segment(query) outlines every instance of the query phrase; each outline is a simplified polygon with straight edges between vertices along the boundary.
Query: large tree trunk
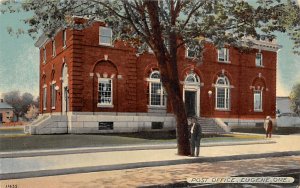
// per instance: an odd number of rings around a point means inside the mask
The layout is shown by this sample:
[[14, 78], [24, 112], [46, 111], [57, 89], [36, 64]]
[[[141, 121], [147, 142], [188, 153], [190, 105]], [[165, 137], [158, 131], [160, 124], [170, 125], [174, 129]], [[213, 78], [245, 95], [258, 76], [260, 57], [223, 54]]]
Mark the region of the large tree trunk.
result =
[[177, 124], [176, 126], [177, 136], [177, 140], [178, 154], [181, 155], [189, 155], [190, 153], [190, 146], [189, 139], [188, 126], [187, 117], [184, 104], [182, 99], [182, 95], [179, 87], [178, 76], [176, 80], [171, 78], [171, 83], [167, 83], [163, 82], [163, 84], [167, 92], [169, 98], [171, 102], [174, 115], [175, 115]]
[[177, 125], [176, 127], [177, 135], [177, 139], [178, 155], [190, 155], [190, 148], [189, 144], [187, 118], [180, 88], [179, 77], [177, 65], [177, 37], [175, 32], [170, 33], [169, 39], [170, 45], [170, 54], [164, 44], [162, 30], [160, 26], [158, 7], [157, 1], [146, 1], [146, 5], [149, 12], [150, 19], [151, 25], [153, 29], [153, 34], [154, 52], [157, 60], [161, 74], [161, 80], [171, 102], [174, 115], [176, 116]]

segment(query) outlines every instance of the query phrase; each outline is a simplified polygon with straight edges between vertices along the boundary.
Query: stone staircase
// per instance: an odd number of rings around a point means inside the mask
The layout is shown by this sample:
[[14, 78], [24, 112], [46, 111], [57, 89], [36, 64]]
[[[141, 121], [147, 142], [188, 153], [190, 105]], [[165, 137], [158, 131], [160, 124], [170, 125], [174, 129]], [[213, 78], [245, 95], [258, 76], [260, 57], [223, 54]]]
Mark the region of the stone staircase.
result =
[[62, 134], [67, 133], [67, 116], [61, 115], [40, 115], [35, 121], [30, 124], [25, 126], [24, 129], [24, 133], [29, 134], [33, 134], [31, 135], [38, 134]]
[[198, 117], [198, 122], [199, 122], [202, 128], [202, 133], [205, 134], [224, 134], [229, 133], [220, 126], [218, 124], [214, 119], [210, 118], [206, 118], [200, 117], [199, 119]]

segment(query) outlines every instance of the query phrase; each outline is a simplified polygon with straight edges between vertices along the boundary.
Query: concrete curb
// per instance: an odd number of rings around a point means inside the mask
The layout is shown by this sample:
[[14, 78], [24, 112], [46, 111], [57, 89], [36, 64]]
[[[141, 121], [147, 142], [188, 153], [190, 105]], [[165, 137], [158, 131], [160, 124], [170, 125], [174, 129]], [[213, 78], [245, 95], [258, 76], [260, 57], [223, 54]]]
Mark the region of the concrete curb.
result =
[[288, 152], [266, 153], [261, 154], [257, 154], [239, 155], [232, 156], [210, 157], [203, 157], [186, 159], [172, 160], [166, 161], [144, 162], [135, 163], [121, 164], [114, 165], [96, 166], [84, 167], [64, 169], [49, 170], [35, 171], [16, 173], [0, 174], [0, 180], [15, 179], [27, 178], [32, 177], [41, 177], [46, 176], [63, 175], [68, 174], [85, 173], [103, 171], [121, 170], [128, 169], [161, 166], [165, 166], [183, 164], [197, 163], [214, 162], [224, 161], [239, 160], [249, 159], [277, 157], [287, 156], [300, 155], [300, 151], [292, 151]]
[[[58, 149], [50, 150], [40, 150], [22, 151], [4, 152], [0, 152], [0, 158], [12, 158], [27, 157], [42, 156], [57, 155], [74, 154], [85, 153], [104, 152], [125, 151], [142, 150], [146, 150], [167, 149], [174, 149], [178, 146], [175, 144], [158, 144], [156, 145], [129, 145], [125, 146], [109, 147], [95, 147], [73, 148]], [[261, 144], [269, 144], [276, 143], [275, 141], [271, 140], [261, 140], [257, 141], [251, 141], [233, 142], [205, 143], [201, 143], [201, 147], [227, 146], [236, 145], [240, 145]]]

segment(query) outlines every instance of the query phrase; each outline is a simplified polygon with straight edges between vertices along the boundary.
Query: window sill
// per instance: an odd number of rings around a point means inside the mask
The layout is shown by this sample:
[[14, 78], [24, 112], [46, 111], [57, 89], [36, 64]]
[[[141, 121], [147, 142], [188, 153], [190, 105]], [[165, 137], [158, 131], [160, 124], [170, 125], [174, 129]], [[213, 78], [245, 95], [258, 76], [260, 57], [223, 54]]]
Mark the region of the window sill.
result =
[[57, 55], [52, 55], [52, 58], [55, 58], [56, 56]]
[[68, 46], [63, 46], [62, 48], [64, 51], [67, 47]]
[[258, 68], [264, 68], [263, 64], [262, 66], [258, 65], [257, 65], [255, 66]]
[[219, 63], [230, 64], [232, 62], [230, 61], [222, 61], [218, 60]]
[[263, 110], [254, 110], [254, 112], [263, 112]]
[[98, 45], [102, 46], [111, 47], [115, 47], [111, 44], [105, 43], [101, 43]]
[[113, 105], [99, 104], [97, 104], [97, 107], [100, 108], [113, 108], [115, 106]]
[[53, 110], [57, 109], [55, 107], [51, 107], [52, 111]]
[[46, 111], [48, 109], [44, 108], [43, 107], [43, 111]]
[[228, 109], [225, 109], [215, 108], [216, 111], [221, 111], [230, 112], [232, 110]]
[[148, 108], [153, 109], [166, 109], [166, 106], [159, 106], [151, 105], [147, 105]]

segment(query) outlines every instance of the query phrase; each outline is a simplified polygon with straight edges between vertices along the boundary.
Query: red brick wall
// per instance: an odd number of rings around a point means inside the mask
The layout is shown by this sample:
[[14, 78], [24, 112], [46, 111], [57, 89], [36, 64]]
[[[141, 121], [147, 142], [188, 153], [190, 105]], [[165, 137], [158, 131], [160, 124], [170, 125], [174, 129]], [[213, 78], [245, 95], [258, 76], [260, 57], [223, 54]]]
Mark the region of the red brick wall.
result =
[[[46, 112], [61, 112], [61, 94], [57, 94], [56, 109], [51, 111], [50, 85], [49, 84], [52, 80], [56, 80], [57, 85], [60, 87], [59, 92], [61, 93], [61, 83], [60, 79], [63, 65], [63, 57], [68, 66], [69, 80], [69, 93], [70, 111], [97, 112], [148, 112], [148, 83], [144, 80], [148, 78], [151, 71], [157, 69], [157, 62], [152, 54], [146, 52], [138, 57], [133, 49], [120, 42], [116, 43], [115, 47], [99, 46], [99, 22], [91, 27], [81, 31], [67, 30], [67, 49], [62, 49], [62, 31], [58, 32], [55, 38], [56, 42], [56, 57], [52, 58], [52, 44], [50, 39], [46, 44], [47, 54], [47, 62], [43, 65], [43, 51], [41, 47], [41, 83], [40, 81], [41, 90], [40, 94], [41, 104], [43, 99], [42, 95], [43, 77], [46, 77], [47, 91], [47, 102], [48, 106]], [[183, 47], [178, 54], [179, 68], [179, 76], [181, 81], [185, 80], [185, 75], [193, 68], [195, 73], [199, 76], [203, 85], [200, 92], [200, 108], [201, 116], [211, 116], [229, 118], [262, 118], [268, 115], [275, 116], [276, 84], [276, 52], [262, 51], [264, 67], [256, 67], [255, 62], [255, 55], [258, 50], [254, 50], [247, 52], [240, 52], [237, 48], [230, 47], [230, 64], [217, 62], [217, 50], [212, 44], [207, 44], [205, 49], [203, 63], [198, 65], [193, 61], [185, 57], [185, 51]], [[222, 111], [214, 110], [215, 104], [215, 89], [213, 85], [221, 71], [229, 78], [230, 84], [234, 87], [230, 90], [231, 94], [231, 107], [229, 111]], [[110, 77], [114, 74], [113, 81], [114, 88], [113, 93], [113, 107], [107, 108], [97, 108], [98, 86], [97, 72], [102, 77], [104, 72]], [[258, 83], [264, 84], [267, 89], [263, 90], [263, 112], [253, 112], [253, 89], [249, 87]], [[209, 89], [213, 92], [210, 100], [208, 94]], [[168, 101], [168, 112], [172, 110]], [[105, 61], [106, 54], [108, 61]]]

